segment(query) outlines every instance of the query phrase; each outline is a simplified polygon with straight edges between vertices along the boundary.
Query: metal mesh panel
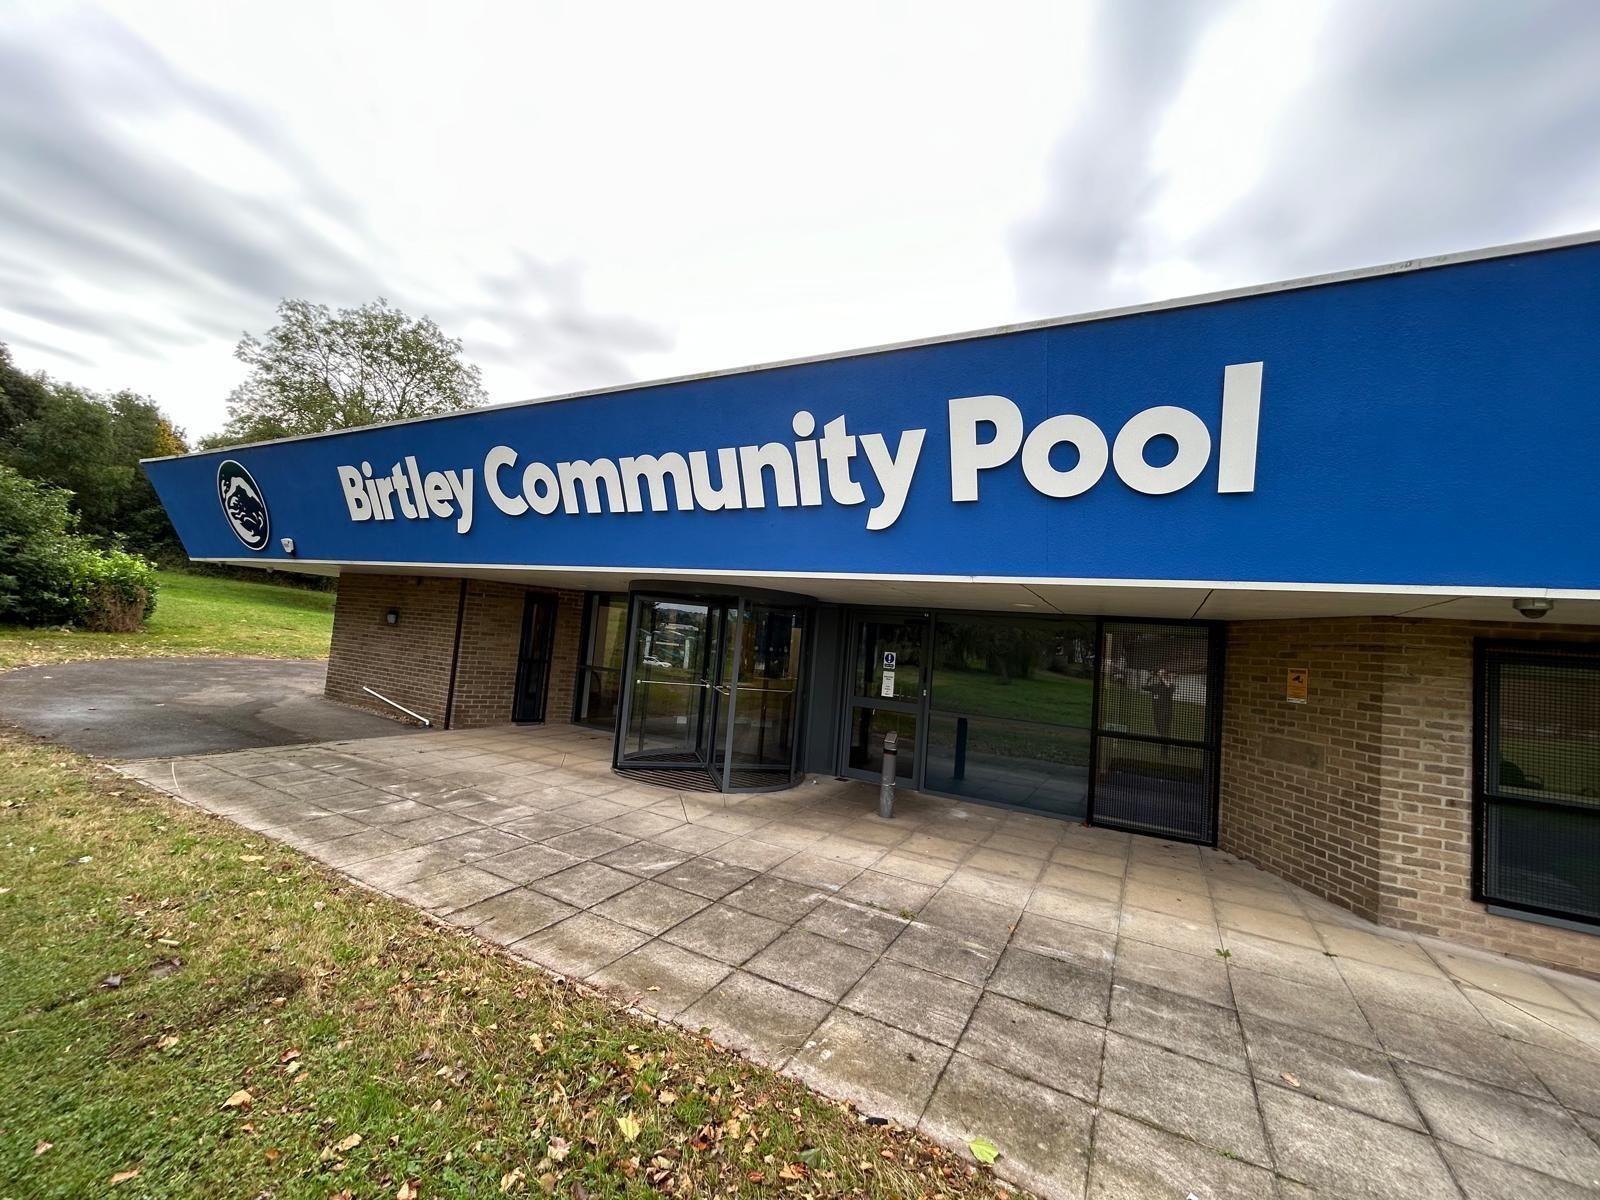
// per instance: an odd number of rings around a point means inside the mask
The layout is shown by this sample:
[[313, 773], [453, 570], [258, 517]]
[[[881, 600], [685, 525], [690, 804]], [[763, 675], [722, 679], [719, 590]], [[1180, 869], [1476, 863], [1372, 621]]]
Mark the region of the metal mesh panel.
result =
[[1541, 647], [1487, 647], [1481, 652], [1480, 759], [1477, 772], [1479, 889], [1485, 901], [1582, 920], [1600, 921], [1600, 653]]
[[1210, 751], [1197, 748], [1108, 737], [1100, 738], [1094, 782], [1094, 822], [1134, 831], [1197, 841], [1211, 841], [1213, 836]]
[[1197, 624], [1105, 621], [1102, 628], [1092, 793], [1092, 820], [1098, 824], [1192, 841], [1214, 842], [1216, 834], [1216, 723], [1212, 709], [1216, 678], [1211, 627]]

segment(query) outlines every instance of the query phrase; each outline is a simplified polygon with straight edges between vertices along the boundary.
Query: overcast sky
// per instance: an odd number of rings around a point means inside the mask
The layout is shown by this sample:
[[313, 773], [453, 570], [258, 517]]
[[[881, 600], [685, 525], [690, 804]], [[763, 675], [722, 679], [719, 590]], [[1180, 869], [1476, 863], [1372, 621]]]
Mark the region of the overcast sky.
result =
[[242, 331], [263, 332], [285, 295], [346, 306], [382, 296], [462, 337], [496, 401], [866, 345], [1600, 227], [1600, 3], [1485, 0], [1241, 0], [793, 5], [186, 2], [95, 7], [10, 2], [0, 8], [0, 334], [20, 364], [98, 388], [132, 387], [159, 400], [192, 435], [215, 430], [243, 369], [231, 353]]

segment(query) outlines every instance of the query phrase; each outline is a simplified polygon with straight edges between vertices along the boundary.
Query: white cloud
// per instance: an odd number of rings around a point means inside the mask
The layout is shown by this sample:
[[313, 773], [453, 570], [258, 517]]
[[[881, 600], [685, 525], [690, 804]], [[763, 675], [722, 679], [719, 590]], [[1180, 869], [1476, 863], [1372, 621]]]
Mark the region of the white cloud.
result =
[[230, 352], [242, 330], [262, 331], [284, 295], [343, 305], [384, 296], [462, 336], [496, 400], [864, 345], [1600, 224], [1592, 141], [1600, 9], [1584, 0], [1510, 6], [1494, 0], [1374, 0], [1037, 3], [982, 10], [963, 3], [676, 6], [387, 2], [167, 3], [110, 8], [14, 4], [0, 11], [0, 224], [0, 332], [21, 361], [97, 387], [132, 386], [155, 396], [195, 433], [214, 429], [241, 368]]

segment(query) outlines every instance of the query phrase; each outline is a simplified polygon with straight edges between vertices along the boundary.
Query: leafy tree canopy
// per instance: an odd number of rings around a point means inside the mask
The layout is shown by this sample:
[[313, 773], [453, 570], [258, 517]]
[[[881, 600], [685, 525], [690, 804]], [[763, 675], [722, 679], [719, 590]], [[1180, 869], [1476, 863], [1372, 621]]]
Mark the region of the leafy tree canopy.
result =
[[304, 300], [286, 300], [277, 308], [278, 322], [262, 339], [248, 334], [237, 345], [234, 355], [251, 368], [251, 375], [228, 399], [229, 420], [223, 432], [204, 441], [208, 447], [312, 433], [433, 414], [477, 406], [485, 401], [478, 368], [462, 359], [462, 342], [446, 336], [429, 317], [412, 318], [380, 297], [376, 302], [336, 311]]
[[[0, 401], [0, 462], [43, 484], [68, 492], [77, 529], [103, 546], [124, 542], [146, 552], [164, 552], [177, 548], [177, 538], [139, 462], [143, 459], [186, 452], [184, 436], [151, 400], [125, 389], [108, 397], [40, 374], [27, 376], [12, 366], [4, 345], [0, 343], [0, 385], [7, 399]], [[14, 418], [9, 426], [3, 423], [8, 414]]]

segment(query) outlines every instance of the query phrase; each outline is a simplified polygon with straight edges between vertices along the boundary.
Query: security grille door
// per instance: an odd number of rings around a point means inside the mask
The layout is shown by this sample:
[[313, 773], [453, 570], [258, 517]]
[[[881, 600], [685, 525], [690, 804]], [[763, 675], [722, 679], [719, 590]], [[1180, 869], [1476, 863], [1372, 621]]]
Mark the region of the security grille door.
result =
[[1600, 649], [1480, 642], [1477, 663], [1474, 898], [1478, 901], [1547, 916], [1600, 924]]
[[517, 723], [539, 723], [544, 722], [555, 619], [555, 598], [549, 594], [528, 593], [525, 598], [513, 708], [513, 721]]
[[1102, 623], [1095, 715], [1090, 820], [1096, 824], [1209, 845], [1216, 841], [1219, 682], [1221, 654], [1216, 627], [1196, 623], [1106, 621]]

